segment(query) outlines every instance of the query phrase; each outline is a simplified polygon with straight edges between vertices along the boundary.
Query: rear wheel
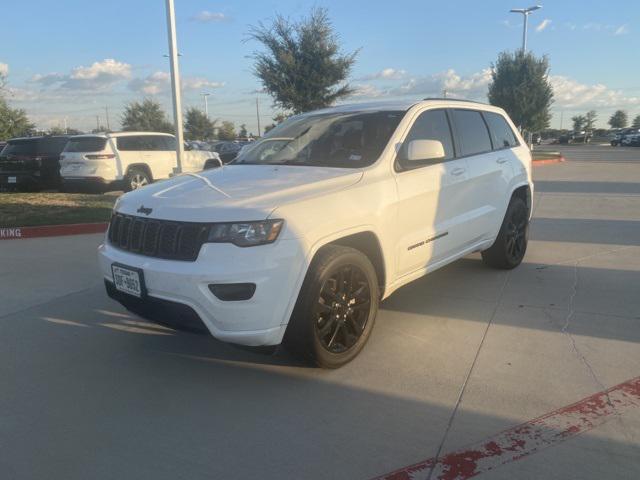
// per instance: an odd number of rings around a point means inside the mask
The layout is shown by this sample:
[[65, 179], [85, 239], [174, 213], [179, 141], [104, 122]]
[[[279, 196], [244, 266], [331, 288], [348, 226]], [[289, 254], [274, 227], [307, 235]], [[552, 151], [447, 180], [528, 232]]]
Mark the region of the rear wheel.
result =
[[499, 233], [493, 245], [488, 249], [481, 253], [484, 263], [494, 268], [507, 269], [513, 269], [521, 263], [525, 255], [528, 242], [529, 218], [529, 211], [524, 201], [521, 198], [513, 197], [508, 207]]
[[130, 191], [135, 190], [151, 183], [152, 181], [150, 176], [147, 171], [143, 168], [137, 167], [131, 167], [125, 177], [125, 186], [124, 184], [125, 191]]
[[324, 368], [338, 368], [355, 358], [365, 345], [373, 328], [378, 309], [379, 293], [375, 269], [367, 257], [359, 251], [348, 247], [329, 245], [318, 252], [310, 267], [302, 287], [283, 341], [286, 348], [299, 356], [307, 359]]

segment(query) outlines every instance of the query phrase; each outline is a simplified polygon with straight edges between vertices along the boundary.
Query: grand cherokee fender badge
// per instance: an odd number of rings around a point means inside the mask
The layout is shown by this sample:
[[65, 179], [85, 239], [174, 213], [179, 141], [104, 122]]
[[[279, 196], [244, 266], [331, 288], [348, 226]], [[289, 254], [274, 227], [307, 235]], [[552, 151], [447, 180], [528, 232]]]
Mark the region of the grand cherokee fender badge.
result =
[[153, 209], [151, 208], [145, 208], [144, 205], [142, 205], [138, 208], [137, 213], [142, 213], [148, 216], [149, 215], [152, 213]]

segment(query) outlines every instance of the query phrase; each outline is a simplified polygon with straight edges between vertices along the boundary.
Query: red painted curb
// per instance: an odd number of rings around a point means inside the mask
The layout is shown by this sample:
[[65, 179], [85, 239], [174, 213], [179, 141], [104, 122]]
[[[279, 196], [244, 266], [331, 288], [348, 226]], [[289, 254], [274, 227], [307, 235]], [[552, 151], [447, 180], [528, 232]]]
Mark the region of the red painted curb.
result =
[[548, 159], [532, 160], [532, 165], [535, 166], [550, 164], [560, 163], [565, 161], [566, 160], [563, 156], [559, 156], [561, 157]]
[[377, 478], [377, 480], [417, 480], [421, 479], [444, 480], [465, 480], [495, 469], [501, 466], [521, 459], [536, 452], [559, 444], [577, 435], [589, 431], [626, 412], [640, 408], [640, 377], [636, 377], [609, 389], [592, 395], [573, 404], [566, 406], [504, 431], [477, 443], [398, 470]]
[[85, 234], [101, 233], [107, 231], [108, 223], [103, 222], [99, 223], [87, 223], [79, 224], [57, 225], [22, 227], [14, 227], [0, 228], [0, 240], [6, 240], [58, 236]]

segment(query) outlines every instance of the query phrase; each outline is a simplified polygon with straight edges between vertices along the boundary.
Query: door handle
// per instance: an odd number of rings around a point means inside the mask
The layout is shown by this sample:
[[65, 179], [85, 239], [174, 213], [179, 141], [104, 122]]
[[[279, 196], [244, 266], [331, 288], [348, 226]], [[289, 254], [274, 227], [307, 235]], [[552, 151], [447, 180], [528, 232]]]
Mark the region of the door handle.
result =
[[496, 162], [499, 164], [503, 164], [507, 162], [507, 158], [505, 157], [501, 157], [497, 158]]
[[466, 169], [461, 167], [458, 167], [451, 171], [451, 175], [458, 176], [462, 174], [466, 171]]

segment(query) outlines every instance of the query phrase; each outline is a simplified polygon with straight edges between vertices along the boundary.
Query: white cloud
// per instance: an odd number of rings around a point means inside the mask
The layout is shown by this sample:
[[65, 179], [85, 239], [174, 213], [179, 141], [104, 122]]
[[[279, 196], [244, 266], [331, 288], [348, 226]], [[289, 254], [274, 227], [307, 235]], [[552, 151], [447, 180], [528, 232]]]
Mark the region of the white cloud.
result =
[[9, 68], [8, 64], [0, 62], [0, 76], [7, 76], [9, 72]]
[[541, 32], [547, 28], [552, 21], [553, 20], [547, 19], [546, 18], [535, 28], [536, 32]]
[[80, 66], [72, 69], [70, 73], [66, 74], [57, 73], [37, 74], [32, 77], [30, 82], [38, 84], [44, 88], [52, 87], [77, 91], [102, 91], [109, 90], [117, 83], [131, 76], [131, 65], [111, 59], [106, 59], [102, 61], [95, 62], [90, 66]]
[[405, 70], [390, 68], [387, 68], [375, 73], [363, 76], [359, 80], [363, 81], [380, 80], [396, 80], [401, 79], [405, 77], [407, 72]]
[[622, 25], [616, 28], [614, 32], [614, 35], [618, 36], [621, 35], [625, 35], [629, 33], [629, 30], [627, 25], [625, 24], [626, 25]]
[[384, 95], [385, 93], [384, 91], [370, 84], [353, 84], [354, 92], [350, 95], [353, 97], [376, 98]]
[[229, 17], [223, 13], [217, 12], [212, 12], [204, 10], [191, 17], [191, 20], [197, 21], [203, 23], [208, 23], [221, 22], [229, 19]]
[[422, 77], [412, 78], [404, 84], [399, 87], [388, 91], [392, 95], [409, 95], [432, 96], [441, 96], [446, 89], [448, 95], [455, 97], [461, 96], [472, 99], [484, 99], [486, 96], [487, 87], [491, 79], [491, 70], [488, 68], [479, 72], [466, 76], [460, 76], [453, 69], [427, 76]]
[[626, 96], [620, 91], [611, 89], [603, 84], [584, 84], [565, 76], [554, 75], [549, 77], [551, 83], [554, 91], [554, 107], [569, 108], [580, 108], [585, 110], [601, 108], [610, 108], [621, 107], [640, 104], [640, 97], [630, 97]]
[[[167, 72], [157, 71], [144, 78], [137, 78], [132, 80], [129, 84], [131, 90], [147, 95], [156, 95], [167, 92], [170, 88], [170, 74]], [[182, 90], [190, 90], [213, 89], [222, 87], [225, 83], [211, 81], [205, 78], [199, 77], [182, 77], [181, 82]]]

